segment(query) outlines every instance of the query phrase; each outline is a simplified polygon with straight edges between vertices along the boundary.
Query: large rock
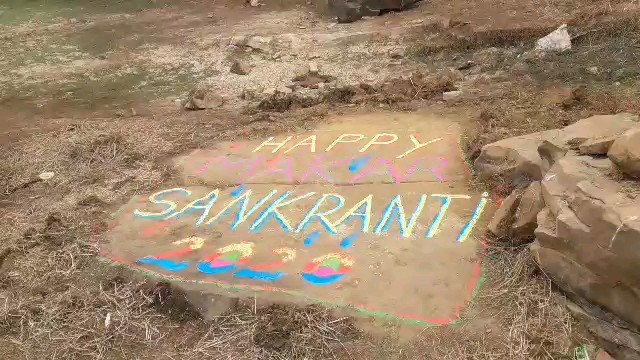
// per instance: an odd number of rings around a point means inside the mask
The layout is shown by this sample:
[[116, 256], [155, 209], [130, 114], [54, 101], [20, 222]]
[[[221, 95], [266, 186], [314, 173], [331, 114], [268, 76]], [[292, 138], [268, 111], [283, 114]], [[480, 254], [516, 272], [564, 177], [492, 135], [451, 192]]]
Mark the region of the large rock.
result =
[[550, 130], [501, 140], [483, 147], [480, 155], [474, 163], [478, 176], [485, 177], [499, 176], [517, 184], [528, 183], [533, 180], [541, 180], [546, 170], [537, 148], [546, 141], [560, 148], [578, 149], [581, 144], [590, 139], [619, 135], [632, 128], [638, 126], [638, 116], [626, 113], [621, 113], [616, 115], [600, 115], [583, 119], [562, 129]]
[[530, 184], [528, 188], [523, 193], [514, 217], [514, 223], [511, 230], [513, 239], [521, 243], [531, 242], [535, 236], [534, 232], [537, 226], [537, 216], [544, 207], [544, 202], [540, 182], [537, 181]]
[[[489, 231], [511, 241], [527, 241], [532, 231], [536, 240], [530, 247], [542, 270], [565, 292], [584, 298], [628, 323], [635, 329], [640, 329], [640, 313], [636, 312], [640, 301], [640, 199], [640, 184], [631, 182], [620, 183], [612, 178], [617, 165], [628, 174], [640, 177], [640, 129], [637, 116], [623, 113], [615, 115], [601, 115], [583, 119], [562, 129], [552, 130], [506, 139], [484, 146], [475, 163], [477, 174], [482, 177], [500, 177], [517, 185], [531, 183], [519, 201], [508, 198], [489, 226]], [[598, 334], [602, 337], [629, 348], [616, 339]], [[607, 153], [609, 158], [589, 156]]]
[[607, 304], [606, 308], [610, 311], [617, 314], [627, 321], [637, 324], [640, 320], [640, 315], [637, 311], [637, 306], [640, 302], [640, 295], [637, 290], [623, 285], [616, 286], [603, 277], [590, 271], [575, 261], [557, 251], [542, 247], [534, 243], [531, 247], [531, 251], [542, 270], [557, 284], [566, 292], [586, 298], [599, 305]]
[[365, 16], [377, 16], [381, 11], [402, 10], [412, 6], [415, 4], [415, 0], [328, 0], [328, 6], [330, 11], [337, 17], [339, 22], [352, 22], [360, 19]]
[[640, 128], [638, 129], [633, 129], [628, 131], [614, 141], [607, 154], [610, 159], [625, 173], [634, 177], [640, 177]]
[[640, 262], [640, 201], [635, 198], [635, 193], [640, 191], [640, 186], [619, 183], [609, 177], [615, 166], [608, 158], [568, 155], [555, 163], [541, 182], [541, 190], [546, 206], [537, 216], [538, 227], [535, 231], [536, 241], [531, 248], [541, 268], [564, 291], [580, 296], [616, 315], [636, 327], [640, 327], [640, 314], [636, 311], [640, 300], [640, 272], [637, 267]]
[[579, 147], [579, 152], [584, 155], [606, 155], [614, 141], [618, 138], [618, 134], [617, 135], [611, 136], [596, 138], [589, 139], [581, 144]]
[[521, 194], [518, 190], [514, 190], [508, 197], [503, 200], [501, 206], [497, 209], [487, 227], [490, 232], [500, 240], [508, 240], [509, 230], [520, 201]]

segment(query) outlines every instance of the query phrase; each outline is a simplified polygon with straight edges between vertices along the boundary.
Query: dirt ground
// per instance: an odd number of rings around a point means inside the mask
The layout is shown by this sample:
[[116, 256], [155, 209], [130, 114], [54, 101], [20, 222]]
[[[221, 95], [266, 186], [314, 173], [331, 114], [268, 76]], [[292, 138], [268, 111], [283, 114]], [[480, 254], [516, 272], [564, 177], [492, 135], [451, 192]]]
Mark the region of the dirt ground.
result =
[[[249, 300], [237, 301], [223, 314], [206, 320], [178, 289], [165, 282], [151, 282], [98, 260], [99, 244], [104, 243], [109, 218], [134, 196], [152, 193], [181, 182], [169, 159], [227, 141], [250, 140], [314, 128], [331, 116], [387, 111], [402, 112], [423, 111], [466, 120], [465, 156], [473, 160], [482, 145], [505, 137], [561, 126], [594, 114], [640, 111], [640, 4], [636, 1], [568, 1], [486, 0], [437, 2], [423, 1], [414, 9], [361, 20], [352, 24], [335, 24], [322, 4], [311, 1], [266, 1], [264, 6], [253, 8], [241, 1], [131, 0], [126, 1], [10, 0], [0, 4], [0, 140], [3, 155], [0, 170], [0, 358], [185, 359], [209, 356], [226, 359], [572, 359], [577, 344], [596, 344], [565, 309], [566, 300], [533, 265], [525, 248], [503, 248], [490, 243], [486, 251], [486, 284], [453, 326], [426, 327], [386, 318], [367, 317], [315, 304], [263, 304]], [[291, 85], [300, 68], [316, 63], [323, 74], [335, 77], [324, 89], [297, 88], [292, 96], [262, 100], [240, 95]], [[539, 55], [531, 51], [536, 40], [563, 23], [568, 23], [574, 47], [563, 53]], [[221, 108], [188, 112], [178, 105], [197, 84], [205, 84], [225, 100]], [[270, 39], [262, 50], [229, 45], [256, 35]], [[228, 69], [235, 60], [247, 61], [253, 68], [247, 76], [231, 74]], [[497, 195], [506, 193], [512, 185], [480, 182], [477, 187]], [[462, 95], [444, 102], [442, 91], [460, 90]], [[53, 177], [43, 180], [39, 175], [53, 171]]]

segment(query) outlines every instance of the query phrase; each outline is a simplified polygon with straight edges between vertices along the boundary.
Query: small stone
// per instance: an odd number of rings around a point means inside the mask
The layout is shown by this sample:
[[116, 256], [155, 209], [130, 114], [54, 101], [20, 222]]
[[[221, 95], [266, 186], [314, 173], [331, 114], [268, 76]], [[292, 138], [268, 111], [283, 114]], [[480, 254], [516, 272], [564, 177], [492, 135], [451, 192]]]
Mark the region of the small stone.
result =
[[595, 75], [597, 75], [599, 72], [599, 70], [597, 66], [595, 66], [587, 68], [587, 71], [592, 74]]
[[48, 180], [52, 178], [56, 174], [53, 172], [44, 172], [40, 174], [39, 173], [39, 178], [43, 180]]
[[246, 46], [247, 42], [247, 37], [245, 36], [233, 36], [230, 40], [230, 45], [241, 47], [242, 46]]
[[302, 77], [306, 75], [310, 72], [310, 68], [309, 65], [300, 65], [302, 66], [297, 66], [294, 71], [294, 78], [297, 78]]
[[216, 94], [212, 91], [205, 85], [199, 85], [190, 91], [188, 98], [184, 105], [184, 108], [190, 110], [196, 110], [214, 108], [223, 106], [224, 102], [224, 97]]
[[446, 101], [450, 101], [455, 99], [459, 97], [463, 94], [462, 91], [461, 91], [455, 90], [457, 91], [452, 91], [444, 92], [443, 95], [443, 100]]
[[415, 19], [417, 20], [412, 20], [410, 23], [414, 25], [418, 25], [423, 23], [424, 21], [420, 19]]
[[394, 49], [389, 52], [390, 57], [393, 59], [400, 59], [404, 57], [405, 55], [405, 50], [403, 49]]
[[272, 40], [272, 39], [268, 37], [254, 36], [247, 41], [246, 46], [255, 50], [261, 51], [264, 52], [268, 52], [270, 49], [270, 44]]
[[237, 60], [232, 64], [230, 68], [230, 72], [236, 74], [241, 75], [245, 75], [249, 74], [251, 70], [251, 66], [249, 64], [242, 61]]
[[319, 72], [319, 68], [317, 63], [313, 62], [312, 62], [310, 63], [309, 64], [309, 73], [314, 74], [318, 74]]
[[286, 86], [280, 86], [276, 89], [275, 93], [289, 94], [293, 93], [293, 90], [290, 88]]
[[251, 7], [257, 7], [261, 5], [260, 0], [250, 0], [249, 3]]
[[212, 13], [210, 13], [206, 16], [211, 19], [212, 18], [214, 17], [214, 14]]
[[536, 44], [536, 50], [547, 51], [563, 51], [571, 49], [571, 39], [567, 29], [567, 24], [563, 24], [557, 29], [552, 32], [546, 36], [538, 40]]

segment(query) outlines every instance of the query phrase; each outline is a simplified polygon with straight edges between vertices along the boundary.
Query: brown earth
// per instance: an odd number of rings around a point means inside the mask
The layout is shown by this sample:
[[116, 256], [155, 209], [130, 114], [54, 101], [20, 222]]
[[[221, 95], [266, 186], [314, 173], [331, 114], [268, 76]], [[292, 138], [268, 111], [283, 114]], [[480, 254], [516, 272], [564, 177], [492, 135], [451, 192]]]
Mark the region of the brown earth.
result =
[[[0, 167], [0, 304], [0, 358], [189, 358], [212, 356], [221, 358], [506, 359], [571, 359], [576, 344], [592, 342], [565, 310], [563, 296], [551, 290], [548, 279], [538, 272], [523, 249], [512, 250], [489, 244], [485, 263], [486, 285], [460, 315], [461, 324], [433, 328], [311, 304], [273, 303], [249, 296], [239, 301], [221, 292], [214, 298], [226, 312], [213, 318], [197, 312], [198, 303], [170, 282], [159, 281], [99, 262], [99, 246], [108, 244], [110, 214], [118, 214], [130, 198], [189, 183], [171, 161], [192, 151], [327, 127], [327, 121], [341, 115], [423, 110], [437, 117], [459, 119], [466, 134], [464, 143], [468, 158], [476, 157], [481, 146], [497, 139], [557, 127], [597, 113], [640, 112], [637, 1], [558, 1], [548, 2], [486, 0], [421, 3], [416, 9], [334, 26], [321, 5], [284, 1], [253, 9], [240, 2], [180, 1], [89, 2], [81, 8], [63, 1], [11, 2], [0, 4], [0, 135], [3, 157]], [[324, 98], [310, 107], [271, 112], [239, 98], [245, 88], [274, 88], [291, 84], [298, 68], [315, 61], [323, 74], [336, 77], [335, 87], [386, 82], [361, 102], [353, 95]], [[566, 21], [574, 38], [572, 51], [538, 57], [530, 52], [536, 39]], [[227, 100], [221, 109], [186, 112], [175, 107], [197, 83], [206, 83]], [[272, 47], [263, 52], [227, 47], [233, 36], [272, 36]], [[447, 78], [446, 84], [431, 91], [415, 86], [412, 72]], [[473, 184], [472, 192], [509, 193], [512, 184]], [[254, 67], [249, 75], [229, 74], [229, 66], [237, 58], [245, 59]], [[443, 103], [441, 94], [451, 86], [462, 91], [461, 97]], [[380, 296], [380, 300], [412, 307], [412, 298]], [[52, 179], [41, 180], [39, 173], [54, 172]]]

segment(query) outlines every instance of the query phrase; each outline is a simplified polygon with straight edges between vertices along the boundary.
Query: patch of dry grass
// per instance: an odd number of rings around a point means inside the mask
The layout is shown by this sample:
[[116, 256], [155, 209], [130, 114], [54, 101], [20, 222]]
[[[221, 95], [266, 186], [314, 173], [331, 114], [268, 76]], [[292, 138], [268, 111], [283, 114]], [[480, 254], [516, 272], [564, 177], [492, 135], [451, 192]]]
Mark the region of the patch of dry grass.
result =
[[574, 330], [572, 317], [564, 304], [565, 300], [563, 296], [553, 290], [551, 281], [539, 270], [526, 246], [518, 248], [489, 247], [488, 259], [487, 264], [489, 273], [504, 274], [499, 278], [493, 280], [492, 285], [484, 293], [480, 295], [478, 301], [493, 306], [495, 310], [502, 309], [503, 314], [500, 318], [504, 328], [508, 330], [508, 344], [509, 358], [534, 359], [557, 359], [571, 355], [573, 337], [577, 335]]

